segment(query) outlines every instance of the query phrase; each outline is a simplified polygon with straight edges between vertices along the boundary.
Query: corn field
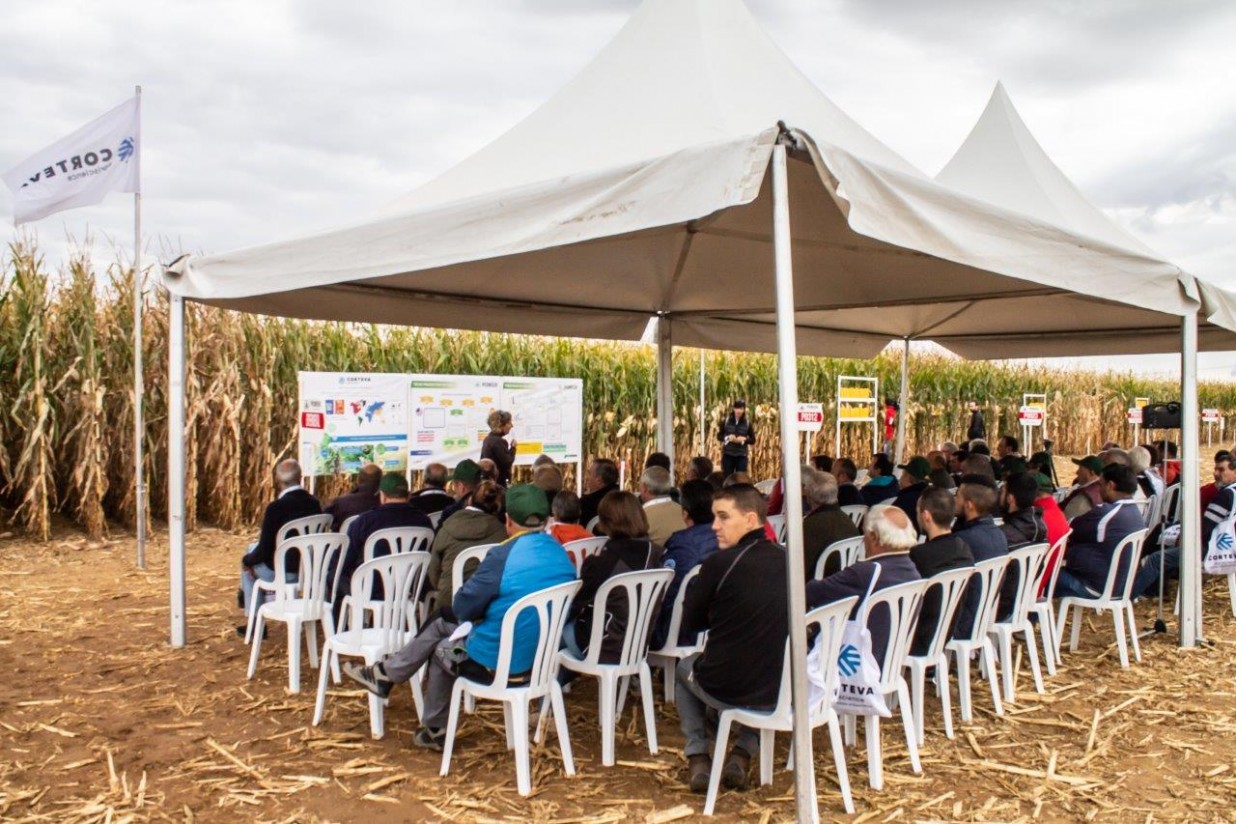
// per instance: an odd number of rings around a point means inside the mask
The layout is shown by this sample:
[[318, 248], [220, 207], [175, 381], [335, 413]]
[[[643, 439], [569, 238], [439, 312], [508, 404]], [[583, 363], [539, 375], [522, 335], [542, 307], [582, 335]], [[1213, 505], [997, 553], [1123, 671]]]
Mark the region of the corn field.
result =
[[[583, 378], [585, 393], [585, 457], [605, 456], [628, 460], [638, 469], [655, 445], [655, 353], [651, 347], [617, 343], [255, 317], [189, 303], [187, 314], [188, 527], [201, 520], [229, 529], [255, 524], [273, 493], [272, 467], [279, 458], [295, 454], [297, 371], [415, 372]], [[49, 273], [32, 242], [10, 246], [0, 272], [0, 525], [44, 541], [58, 518], [94, 536], [105, 534], [111, 524], [134, 527], [132, 271], [117, 263], [98, 273], [84, 252], [59, 271]], [[908, 450], [918, 453], [964, 435], [971, 398], [983, 408], [990, 439], [1001, 433], [1020, 434], [1016, 419], [1023, 391], [1048, 394], [1047, 432], [1059, 454], [1082, 454], [1108, 440], [1129, 441], [1124, 412], [1138, 395], [1161, 401], [1178, 397], [1178, 387], [1125, 374], [1059, 371], [968, 362], [942, 355], [913, 358], [910, 403], [906, 414]], [[719, 443], [713, 437], [733, 398], [746, 398], [759, 436], [752, 450], [752, 476], [770, 477], [779, 465], [776, 359], [767, 355], [707, 351], [705, 373], [707, 454], [719, 462]], [[161, 293], [147, 298], [144, 345], [146, 369], [146, 467], [153, 520], [166, 514], [168, 304]], [[812, 451], [832, 454], [837, 375], [878, 376], [882, 395], [899, 382], [899, 355], [888, 353], [871, 361], [801, 358], [799, 398], [824, 403], [826, 425], [813, 442]], [[678, 349], [674, 364], [675, 449], [680, 470], [699, 449], [699, 351]], [[1236, 384], [1201, 384], [1201, 405], [1236, 414]], [[865, 462], [871, 441], [870, 427], [847, 426], [842, 452]], [[318, 490], [324, 498], [346, 486], [347, 478], [320, 479]]]

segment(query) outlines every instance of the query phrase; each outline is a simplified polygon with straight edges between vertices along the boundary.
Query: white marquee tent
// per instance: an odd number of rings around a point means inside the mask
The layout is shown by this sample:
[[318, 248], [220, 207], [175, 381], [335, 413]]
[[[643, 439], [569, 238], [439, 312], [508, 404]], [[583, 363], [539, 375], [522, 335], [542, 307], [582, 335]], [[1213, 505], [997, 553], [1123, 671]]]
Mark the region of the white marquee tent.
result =
[[[1198, 317], [1218, 338], [1236, 343], [1233, 301], [1156, 256], [958, 192], [926, 177], [851, 120], [790, 63], [738, 0], [647, 0], [610, 44], [563, 89], [507, 134], [421, 188], [354, 224], [314, 236], [172, 264], [163, 277], [172, 297], [169, 473], [173, 645], [184, 644], [184, 300], [284, 316], [636, 340], [652, 316], [660, 319], [660, 375], [667, 375], [671, 343], [779, 352], [782, 410], [797, 405], [796, 353], [872, 356], [892, 338], [976, 335], [1017, 355], [1094, 352], [1141, 331], [1179, 326], [1196, 334]], [[794, 694], [806, 693], [800, 482], [792, 419], [782, 420], [786, 483]], [[817, 817], [811, 770], [795, 773], [800, 821]], [[658, 401], [661, 442], [669, 444], [669, 381], [662, 380]], [[796, 760], [811, 764], [809, 736], [795, 736]]]

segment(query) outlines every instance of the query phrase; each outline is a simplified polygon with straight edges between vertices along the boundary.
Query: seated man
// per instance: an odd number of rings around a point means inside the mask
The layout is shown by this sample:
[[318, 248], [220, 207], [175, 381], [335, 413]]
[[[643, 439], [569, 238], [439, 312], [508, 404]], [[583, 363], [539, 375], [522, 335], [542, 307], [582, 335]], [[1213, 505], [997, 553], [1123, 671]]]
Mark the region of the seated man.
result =
[[865, 505], [861, 492], [854, 482], [857, 477], [857, 468], [853, 461], [848, 458], [836, 458], [833, 463], [831, 471], [838, 483], [838, 506]]
[[442, 511], [448, 506], [454, 503], [455, 499], [446, 490], [449, 474], [445, 465], [435, 462], [427, 465], [424, 471], [422, 488], [412, 495], [409, 502], [411, 506], [428, 515]]
[[[788, 630], [787, 611], [786, 555], [782, 548], [764, 537], [765, 500], [752, 485], [734, 485], [717, 492], [713, 501], [714, 529], [720, 550], [705, 558], [685, 597], [681, 629], [687, 636], [709, 631], [704, 650], [678, 662], [676, 700], [689, 766], [691, 791], [701, 794], [707, 790], [711, 767], [711, 743], [717, 724], [711, 713], [733, 707], [768, 710], [777, 705]], [[734, 728], [735, 744], [728, 755], [722, 779], [727, 788], [746, 789], [749, 762], [759, 751], [759, 735], [754, 731], [737, 724]]]
[[[343, 665], [344, 673], [384, 699], [396, 684], [407, 682], [428, 661], [423, 722], [412, 743], [438, 751], [442, 750], [454, 678], [462, 675], [474, 681], [491, 683], [496, 665], [503, 618], [512, 605], [527, 594], [575, 580], [575, 569], [560, 544], [541, 531], [549, 512], [544, 492], [528, 484], [513, 485], [505, 493], [507, 540], [490, 551], [473, 576], [457, 592], [450, 609], [445, 609], [399, 652], [372, 666], [350, 663]], [[517, 619], [511, 663], [512, 676], [529, 672], [539, 640], [537, 617], [530, 610]], [[450, 640], [462, 621], [474, 624], [465, 639]]]
[[[1116, 547], [1128, 534], [1145, 528], [1144, 519], [1133, 499], [1137, 486], [1136, 475], [1129, 466], [1114, 464], [1104, 468], [1100, 479], [1104, 502], [1071, 521], [1073, 533], [1069, 540], [1055, 591], [1056, 597], [1071, 596], [1094, 598], [1101, 594], [1105, 586]], [[1117, 574], [1117, 591], [1129, 569], [1130, 562], [1135, 565], [1137, 557], [1125, 560]]]
[[948, 456], [942, 451], [932, 451], [926, 456], [931, 469], [928, 480], [931, 485], [946, 489], [955, 489], [955, 482], [949, 470]]
[[895, 497], [898, 491], [897, 481], [893, 473], [893, 465], [888, 456], [882, 453], [875, 453], [868, 468], [868, 478], [860, 490], [863, 503], [870, 507], [889, 500]]
[[[968, 474], [963, 476], [956, 495], [956, 511], [958, 518], [954, 528], [954, 534], [968, 545], [975, 563], [1006, 555], [1008, 551], [1007, 539], [996, 525], [992, 514], [996, 506], [997, 498], [996, 483], [984, 474]], [[978, 580], [972, 580], [959, 611], [955, 626], [957, 637], [968, 638], [971, 634], [980, 604], [981, 591]]]
[[332, 531], [339, 532], [344, 521], [351, 517], [370, 511], [379, 505], [378, 487], [383, 475], [381, 468], [373, 463], [367, 463], [358, 470], [355, 484], [349, 492], [337, 497], [323, 508], [323, 512], [333, 516]]
[[898, 491], [892, 502], [896, 506], [904, 512], [911, 524], [915, 524], [918, 499], [929, 484], [928, 479], [931, 473], [931, 464], [924, 456], [913, 456], [906, 463], [898, 466], [904, 471], [898, 481]]
[[[713, 489], [705, 479], [688, 480], [682, 485], [680, 498], [684, 511], [684, 528], [673, 533], [667, 541], [662, 559], [662, 566], [674, 570], [674, 577], [667, 588], [664, 601], [651, 637], [650, 649], [656, 650], [664, 646], [667, 640], [673, 605], [685, 576], [718, 549], [718, 541], [713, 529]], [[677, 643], [692, 643], [696, 637], [682, 632], [681, 628]]]
[[686, 474], [685, 481], [698, 480], [705, 481], [714, 470], [714, 464], [707, 456], [697, 456], [692, 458], [688, 466]]
[[444, 507], [438, 525], [439, 529], [454, 514], [470, 505], [472, 495], [482, 478], [480, 465], [470, 459], [463, 459], [457, 464], [452, 473], [449, 483], [450, 494], [454, 497], [454, 502]]
[[[812, 578], [819, 558], [827, 547], [837, 541], [858, 536], [860, 532], [848, 515], [842, 511], [838, 502], [838, 483], [830, 473], [822, 472], [810, 466], [804, 466], [802, 470], [802, 492], [804, 508], [808, 510], [803, 522], [803, 546], [805, 575], [808, 580]], [[824, 571], [830, 575], [836, 568]]]
[[[248, 613], [256, 580], [274, 581], [274, 560], [277, 534], [290, 521], [322, 513], [319, 501], [301, 486], [302, 473], [299, 463], [293, 459], [286, 459], [277, 465], [275, 475], [278, 497], [265, 509], [258, 540], [250, 545], [242, 560], [242, 571], [238, 598], [240, 607]], [[294, 581], [299, 570], [299, 554], [291, 553], [286, 560], [286, 574], [289, 581]], [[245, 636], [247, 627], [243, 624], [235, 628], [240, 638]]]
[[584, 479], [584, 493], [580, 499], [581, 514], [580, 521], [586, 528], [597, 515], [597, 511], [600, 501], [610, 492], [618, 490], [619, 472], [617, 464], [612, 459], [598, 458], [590, 463]]
[[[807, 582], [806, 604], [808, 611], [856, 594], [860, 600], [851, 613], [851, 620], [857, 616], [869, 587], [875, 592], [897, 585], [921, 579], [920, 575], [910, 555], [911, 549], [917, 546], [917, 531], [900, 509], [893, 506], [881, 506], [870, 511], [864, 523], [864, 543], [866, 559], [823, 579]], [[872, 652], [877, 662], [881, 662], [887, 650], [890, 629], [888, 612], [884, 609], [871, 611], [867, 619], [872, 638]], [[878, 577], [872, 586], [878, 564]]]
[[[382, 475], [379, 490], [380, 506], [361, 515], [350, 525], [347, 535], [348, 545], [339, 567], [338, 579], [333, 581], [334, 569], [328, 572], [327, 591], [333, 593], [332, 600], [337, 620], [344, 596], [350, 593], [353, 574], [365, 560], [364, 551], [370, 536], [382, 529], [402, 527], [418, 527], [433, 529], [428, 515], [409, 505], [409, 490], [406, 478], [402, 472], [389, 472]], [[372, 557], [381, 557], [391, 553], [391, 546], [385, 541], [379, 540], [375, 545]], [[380, 593], [374, 593], [374, 598], [381, 597]]]
[[1078, 467], [1074, 487], [1061, 503], [1061, 507], [1070, 521], [1103, 503], [1101, 479], [1103, 464], [1099, 457], [1091, 455], [1080, 459], [1074, 459], [1073, 463]]
[[[974, 559], [968, 545], [950, 531], [955, 511], [954, 495], [946, 489], [935, 487], [925, 491], [917, 503], [917, 517], [919, 528], [928, 540], [910, 550], [910, 557], [922, 578], [927, 579], [938, 573], [964, 567], [973, 567]], [[923, 601], [911, 650], [912, 655], [924, 655], [935, 631], [942, 606], [942, 593], [938, 587], [929, 589]]]
[[1003, 522], [1000, 528], [1004, 534], [1010, 550], [1037, 543], [1049, 543], [1048, 531], [1041, 512], [1034, 503], [1039, 496], [1038, 482], [1035, 477], [1026, 471], [1009, 475], [1000, 493]]
[[652, 541], [660, 546], [664, 546], [672, 533], [683, 527], [683, 508], [669, 496], [673, 488], [669, 471], [662, 467], [654, 466], [644, 470], [639, 482], [639, 497], [642, 503], [649, 526], [648, 534]]
[[551, 506], [551, 518], [547, 532], [562, 544], [594, 537], [580, 522], [581, 513], [580, 498], [573, 490], [563, 489], [554, 496]]

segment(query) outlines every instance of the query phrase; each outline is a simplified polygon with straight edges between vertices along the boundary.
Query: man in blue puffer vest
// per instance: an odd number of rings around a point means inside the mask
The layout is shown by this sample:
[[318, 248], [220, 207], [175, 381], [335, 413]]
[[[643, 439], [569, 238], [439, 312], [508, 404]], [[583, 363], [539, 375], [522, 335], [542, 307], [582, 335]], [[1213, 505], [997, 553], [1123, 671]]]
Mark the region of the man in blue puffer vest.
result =
[[[523, 596], [576, 579], [575, 568], [558, 541], [541, 531], [549, 517], [548, 501], [543, 491], [529, 484], [512, 486], [505, 494], [507, 540], [490, 550], [478, 568], [455, 595], [451, 605], [442, 609], [406, 647], [374, 666], [344, 665], [344, 673], [384, 699], [396, 684], [406, 682], [429, 662], [422, 727], [413, 738], [416, 745], [441, 751], [454, 679], [460, 675], [486, 684], [492, 681], [497, 664], [502, 622], [507, 611]], [[517, 677], [530, 671], [539, 639], [536, 613], [527, 610], [516, 622], [510, 673]], [[473, 625], [466, 637], [452, 640], [463, 621]]]

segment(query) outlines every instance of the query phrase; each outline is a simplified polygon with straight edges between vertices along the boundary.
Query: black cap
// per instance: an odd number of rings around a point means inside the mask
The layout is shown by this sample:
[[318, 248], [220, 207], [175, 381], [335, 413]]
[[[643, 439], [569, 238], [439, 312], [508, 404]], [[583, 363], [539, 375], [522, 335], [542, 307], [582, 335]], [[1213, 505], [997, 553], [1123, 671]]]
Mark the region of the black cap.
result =
[[733, 408], [745, 408], [746, 404], [745, 400], [739, 399], [735, 399], [732, 405]]

